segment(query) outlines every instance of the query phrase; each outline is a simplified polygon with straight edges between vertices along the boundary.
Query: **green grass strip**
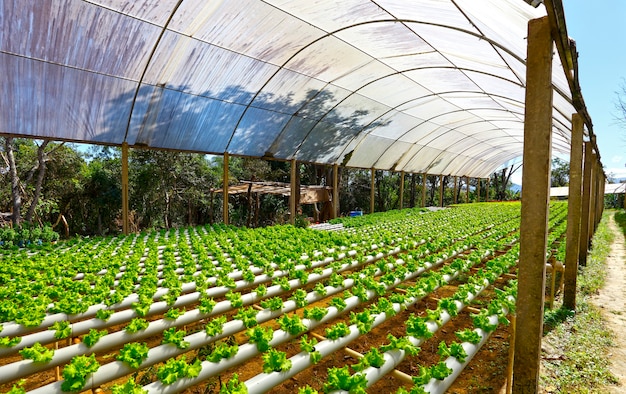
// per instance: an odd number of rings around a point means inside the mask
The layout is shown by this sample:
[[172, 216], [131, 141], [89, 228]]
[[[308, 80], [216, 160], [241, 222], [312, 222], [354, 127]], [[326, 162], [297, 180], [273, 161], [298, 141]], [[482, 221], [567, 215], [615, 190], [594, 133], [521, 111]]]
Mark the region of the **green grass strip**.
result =
[[607, 328], [598, 308], [591, 304], [590, 297], [597, 293], [603, 286], [606, 278], [606, 260], [614, 237], [608, 226], [609, 217], [616, 211], [605, 212], [592, 241], [592, 246], [587, 259], [587, 266], [579, 268], [578, 287], [576, 314], [562, 308], [546, 310], [544, 318], [544, 337], [542, 345], [542, 370], [540, 379], [542, 390], [549, 393], [606, 393], [605, 386], [617, 383], [617, 378], [609, 371], [610, 365], [608, 354], [612, 345], [612, 334]]

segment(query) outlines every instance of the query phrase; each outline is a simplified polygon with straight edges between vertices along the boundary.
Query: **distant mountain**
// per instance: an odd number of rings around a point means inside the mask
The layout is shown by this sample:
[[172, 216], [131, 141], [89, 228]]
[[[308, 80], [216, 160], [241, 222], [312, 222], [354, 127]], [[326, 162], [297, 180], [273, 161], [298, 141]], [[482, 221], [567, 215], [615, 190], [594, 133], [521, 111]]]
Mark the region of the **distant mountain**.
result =
[[514, 192], [520, 192], [522, 188], [522, 186], [517, 184], [512, 184], [509, 189], [513, 191]]

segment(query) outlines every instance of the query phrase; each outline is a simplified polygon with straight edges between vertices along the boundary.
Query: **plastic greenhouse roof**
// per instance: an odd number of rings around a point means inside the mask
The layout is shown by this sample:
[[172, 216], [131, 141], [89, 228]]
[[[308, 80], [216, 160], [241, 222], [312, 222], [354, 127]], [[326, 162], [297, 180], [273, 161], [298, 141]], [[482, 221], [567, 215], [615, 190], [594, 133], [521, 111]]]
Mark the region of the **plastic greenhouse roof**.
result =
[[[348, 0], [336, 1], [264, 0], [213, 1], [201, 0], [7, 0], [0, 3], [0, 65], [4, 71], [0, 85], [0, 133], [90, 143], [144, 147], [274, 158], [411, 172], [485, 177], [522, 153], [524, 120], [526, 36], [528, 20], [546, 15], [545, 6], [534, 8], [521, 0]], [[569, 153], [571, 114], [576, 112], [559, 56], [553, 56], [553, 150]]]

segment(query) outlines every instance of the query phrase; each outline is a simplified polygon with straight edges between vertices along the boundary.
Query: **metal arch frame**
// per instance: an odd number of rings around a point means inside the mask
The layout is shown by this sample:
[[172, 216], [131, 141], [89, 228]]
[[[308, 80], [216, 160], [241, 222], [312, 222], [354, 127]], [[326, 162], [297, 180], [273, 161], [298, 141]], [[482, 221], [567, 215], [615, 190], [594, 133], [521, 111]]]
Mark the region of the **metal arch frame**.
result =
[[[142, 76], [137, 82], [137, 89], [136, 87], [135, 97], [132, 101], [131, 107], [129, 110], [127, 127], [124, 136], [123, 141], [127, 140], [130, 127], [130, 123], [134, 113], [137, 94], [144, 84], [144, 79], [146, 72], [151, 66], [153, 63], [153, 57], [161, 42], [161, 39], [166, 31], [175, 31], [169, 29], [170, 22], [175, 15], [179, 6], [183, 0], [179, 0], [176, 7], [172, 11], [166, 23], [162, 26], [158, 24], [112, 9], [100, 4], [97, 4], [91, 1], [85, 1], [97, 7], [111, 10], [118, 13], [128, 16], [130, 18], [139, 19], [148, 24], [150, 24], [161, 27], [161, 33], [158, 39], [154, 42], [151, 55], [147, 59]], [[353, 26], [370, 23], [376, 23], [385, 21], [394, 22], [426, 24], [441, 27], [447, 29], [453, 29], [468, 34], [470, 34], [484, 40], [488, 41], [501, 56], [503, 53], [507, 53], [524, 64], [525, 62], [518, 56], [517, 56], [506, 47], [480, 34], [476, 34], [476, 33], [466, 29], [462, 29], [440, 24], [431, 23], [416, 21], [405, 19], [406, 20], [398, 19], [391, 19], [389, 20], [385, 20], [367, 21], [362, 23], [344, 27], [329, 35], [332, 35], [339, 31], [344, 30]], [[562, 143], [567, 141], [567, 127], [562, 128], [562, 127], [555, 126], [553, 130], [557, 132], [560, 137], [564, 137], [564, 141], [559, 141]], [[576, 107], [576, 100], [568, 98], [553, 82], [553, 87], [556, 93], [560, 94], [569, 103]], [[546, 7], [548, 10], [548, 15], [552, 16], [552, 3], [560, 4], [560, 1], [548, 1]], [[240, 121], [245, 115], [245, 113], [254, 100], [254, 96], [247, 105], [241, 104], [246, 107], [241, 116]], [[271, 76], [266, 83], [258, 89], [255, 96], [263, 92], [263, 89], [272, 78]], [[553, 106], [553, 110], [557, 111], [563, 115], [566, 120], [570, 118], [564, 114], [558, 108]], [[98, 74], [98, 72], [88, 70], [80, 68], [80, 70], [96, 74]], [[51, 63], [47, 61], [39, 59], [31, 59], [29, 60]], [[566, 74], [567, 81], [571, 83], [571, 76]], [[519, 76], [513, 69], [509, 67], [515, 76], [519, 78]], [[229, 140], [224, 151], [227, 151], [230, 144], [230, 138]], [[248, 56], [236, 51], [230, 51], [236, 53], [242, 56]], [[235, 131], [229, 136], [232, 139], [237, 127], [235, 125]], [[129, 79], [127, 78], [122, 78], [118, 76], [113, 76], [111, 77], [122, 79]], [[317, 39], [317, 41], [329, 36], [326, 35]], [[287, 65], [289, 60], [281, 66], [286, 69], [286, 63]], [[191, 36], [187, 36], [188, 38], [196, 40], [198, 39]], [[198, 40], [206, 43], [212, 46], [209, 42], [202, 40]], [[570, 61], [562, 62], [564, 66], [568, 66], [564, 63], [570, 63]], [[73, 68], [70, 66], [66, 65], [62, 65], [62, 67]], [[594, 135], [590, 128], [590, 137]], [[508, 65], [509, 63], [503, 58], [504, 63]], [[558, 121], [559, 124], [565, 126], [561, 121]], [[299, 52], [297, 52], [292, 56], [297, 56]], [[407, 27], [415, 32], [409, 25]], [[372, 59], [379, 61], [381, 61], [373, 57]], [[109, 145], [120, 145], [114, 143]], [[557, 18], [561, 17], [557, 14]], [[324, 88], [318, 92], [319, 94]], [[366, 125], [362, 130], [366, 129]], [[471, 22], [471, 19], [467, 18]], [[461, 69], [460, 67], [455, 69]], [[478, 31], [481, 31], [477, 28]]]
[[[288, 69], [287, 65], [301, 53], [315, 44], [322, 41], [327, 38], [332, 37], [342, 41], [336, 34], [341, 31], [347, 30], [354, 27], [368, 24], [381, 23], [411, 23], [429, 25], [457, 31], [479, 38], [488, 42], [493, 46], [499, 48], [519, 61], [523, 64], [526, 64], [519, 56], [504, 46], [485, 36], [471, 31], [451, 26], [420, 21], [409, 19], [394, 19], [382, 19], [358, 23], [346, 26], [323, 35], [305, 45], [293, 54], [286, 60], [277, 69], [255, 93], [249, 103], [248, 103], [234, 127], [228, 142], [225, 148], [225, 152], [227, 152], [237, 129], [254, 101], [275, 76], [283, 69]], [[347, 95], [321, 117], [317, 120], [316, 124], [318, 124], [334, 109], [342, 102], [362, 89], [366, 84]], [[315, 126], [306, 135], [291, 157], [296, 157], [298, 151]], [[563, 94], [557, 86], [553, 85], [553, 88], [567, 99], [567, 95]], [[373, 61], [384, 63], [380, 60], [364, 52], [366, 55], [371, 57]], [[492, 76], [496, 78], [502, 78], [498, 76], [482, 72], [483, 74]], [[467, 69], [467, 71], [477, 72], [482, 73], [479, 70]], [[410, 70], [404, 70], [394, 74], [401, 74]], [[455, 67], [448, 67], [452, 69], [461, 70], [461, 68]], [[408, 29], [418, 35], [414, 30], [407, 26]], [[363, 52], [360, 48], [354, 47], [359, 51]], [[364, 126], [357, 134], [361, 134]], [[431, 46], [435, 52], [437, 49]], [[384, 65], [392, 69], [394, 67]], [[507, 79], [504, 79], [512, 83], [515, 83]], [[349, 46], [354, 46], [347, 42]], [[270, 145], [275, 145], [275, 141]], [[442, 68], [440, 67], [431, 67], [434, 68]], [[282, 130], [278, 134], [282, 134]]]

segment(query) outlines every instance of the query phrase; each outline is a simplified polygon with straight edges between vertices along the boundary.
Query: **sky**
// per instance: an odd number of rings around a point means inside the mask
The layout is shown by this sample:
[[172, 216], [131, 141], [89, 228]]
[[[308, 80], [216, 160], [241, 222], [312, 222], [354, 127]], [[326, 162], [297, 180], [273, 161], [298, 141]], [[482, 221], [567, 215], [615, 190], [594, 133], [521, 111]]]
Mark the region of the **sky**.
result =
[[[563, 0], [568, 36], [576, 41], [576, 47], [578, 52], [579, 78], [583, 97], [589, 113], [592, 119], [594, 132], [597, 136], [597, 142], [601, 158], [607, 176], [613, 175], [618, 178], [626, 178], [626, 126], [620, 125], [617, 119], [620, 114], [616, 109], [617, 93], [626, 88], [626, 0]], [[626, 93], [622, 96], [626, 101]]]

